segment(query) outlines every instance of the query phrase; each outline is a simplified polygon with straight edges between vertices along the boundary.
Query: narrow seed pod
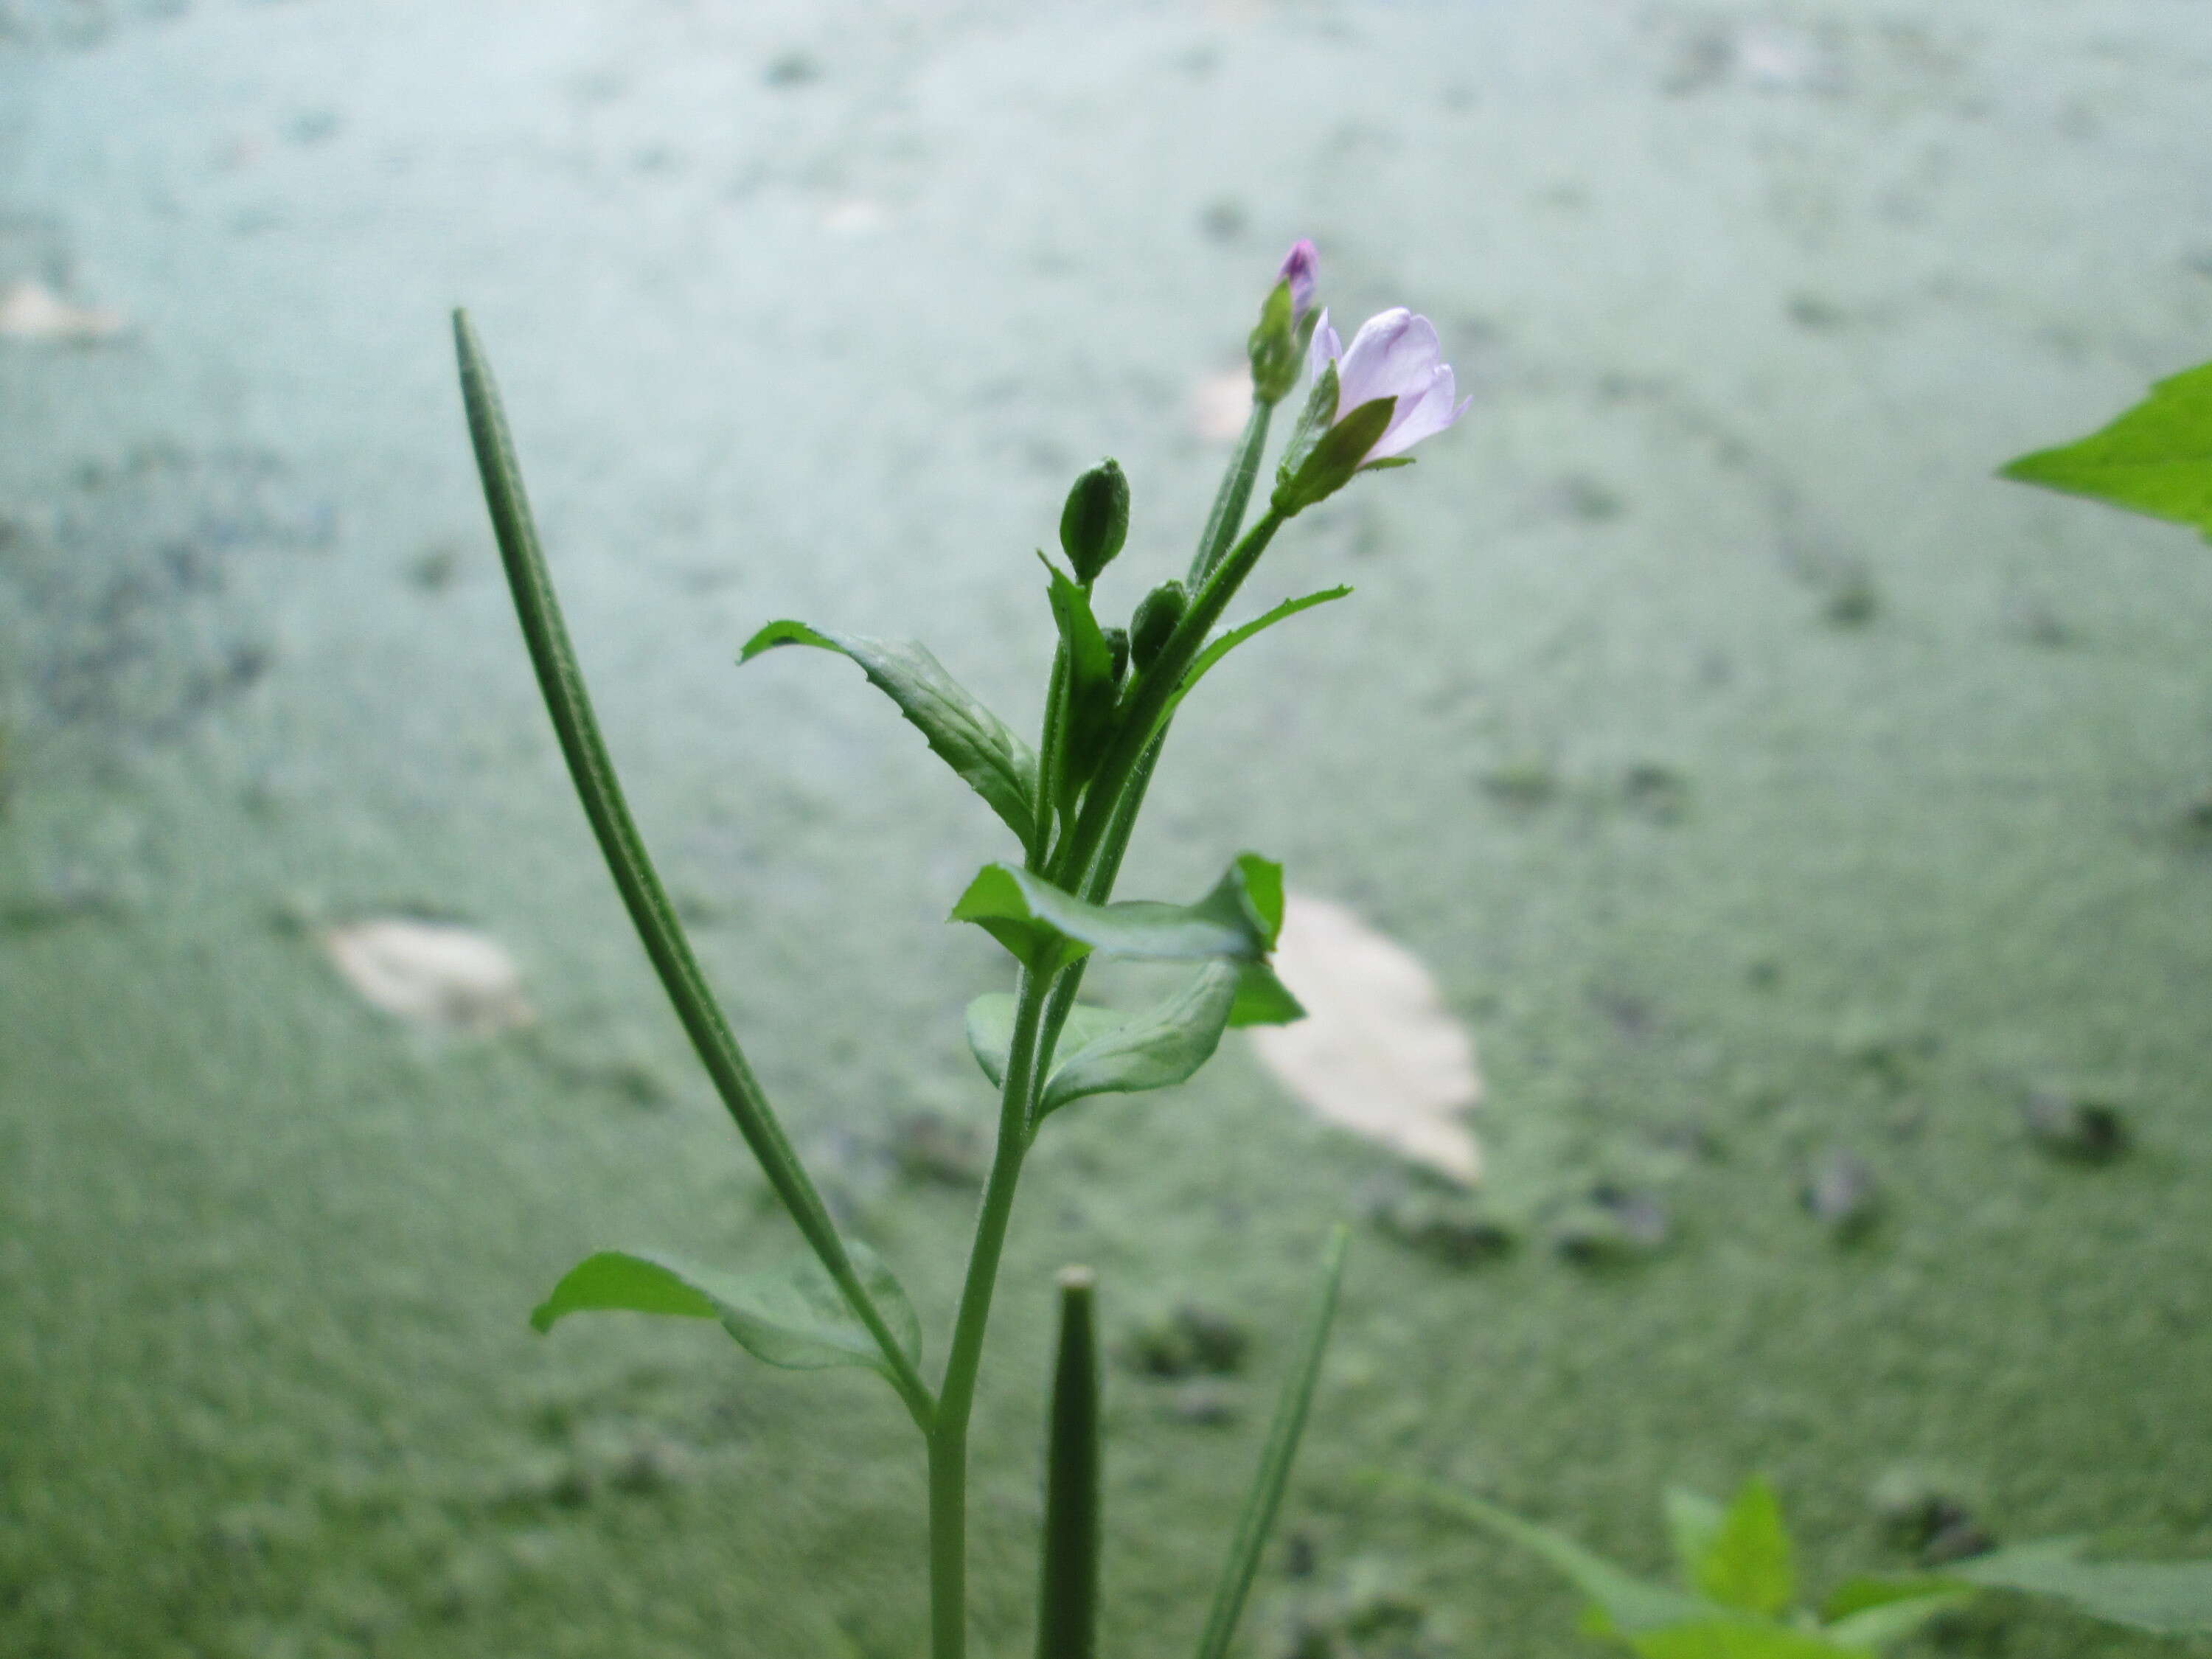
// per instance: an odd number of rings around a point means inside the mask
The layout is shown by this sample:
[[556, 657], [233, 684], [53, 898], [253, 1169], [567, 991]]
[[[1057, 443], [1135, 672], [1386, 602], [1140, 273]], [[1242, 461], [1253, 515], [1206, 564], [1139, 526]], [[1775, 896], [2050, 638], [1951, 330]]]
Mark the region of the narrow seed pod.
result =
[[1139, 603], [1133, 617], [1129, 630], [1132, 660], [1140, 672], [1158, 656], [1182, 619], [1188, 605], [1188, 592], [1182, 580], [1170, 580], [1152, 589]]
[[1117, 462], [1109, 458], [1079, 477], [1067, 495], [1060, 526], [1060, 543], [1079, 582], [1088, 586], [1121, 550], [1127, 536], [1129, 511], [1129, 489]]

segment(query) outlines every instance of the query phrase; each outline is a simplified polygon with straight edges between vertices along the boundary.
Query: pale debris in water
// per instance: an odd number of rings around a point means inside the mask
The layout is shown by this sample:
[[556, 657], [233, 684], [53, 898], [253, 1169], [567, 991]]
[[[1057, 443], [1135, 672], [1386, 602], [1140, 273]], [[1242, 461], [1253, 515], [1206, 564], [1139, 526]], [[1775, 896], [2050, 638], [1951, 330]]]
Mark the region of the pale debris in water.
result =
[[1316, 1115], [1383, 1145], [1462, 1185], [1474, 1185], [1482, 1171], [1480, 1146], [1459, 1118], [1482, 1094], [1471, 1036], [1444, 1010], [1435, 983], [1418, 958], [1335, 902], [1290, 894], [1273, 967], [1308, 1012], [1305, 1019], [1285, 1026], [1253, 1028], [1253, 1042], [1261, 1061]]
[[367, 1002], [387, 1013], [434, 1030], [485, 1035], [526, 1024], [532, 1018], [513, 960], [498, 943], [483, 933], [461, 927], [405, 918], [381, 918], [330, 927], [320, 940], [336, 968]]
[[30, 341], [85, 343], [112, 338], [122, 333], [127, 325], [121, 314], [111, 310], [74, 306], [35, 282], [25, 280], [0, 289], [0, 337]]

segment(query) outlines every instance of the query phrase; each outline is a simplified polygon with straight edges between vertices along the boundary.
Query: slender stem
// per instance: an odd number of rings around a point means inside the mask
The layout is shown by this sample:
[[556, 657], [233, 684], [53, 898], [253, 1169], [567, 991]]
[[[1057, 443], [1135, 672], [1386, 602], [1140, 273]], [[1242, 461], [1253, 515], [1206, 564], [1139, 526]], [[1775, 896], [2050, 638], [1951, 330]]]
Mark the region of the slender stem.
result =
[[1160, 719], [1212, 627], [1289, 515], [1273, 506], [1216, 565], [1174, 631], [1117, 714], [1118, 728], [1096, 773], [1074, 830], [1054, 860], [1055, 878], [1062, 887], [1079, 884], [1100, 852], [1107, 830], [1116, 816], [1122, 791], [1157, 736]]
[[1038, 1036], [1051, 976], [1023, 969], [1005, 1073], [998, 1137], [983, 1194], [946, 1364], [928, 1437], [929, 1514], [933, 1659], [963, 1659], [964, 1650], [967, 1434], [994, 1287], [1027, 1139]]
[[805, 1239], [885, 1357], [892, 1381], [918, 1426], [927, 1432], [934, 1408], [929, 1389], [860, 1279], [836, 1229], [726, 1024], [643, 844], [602, 738], [545, 563], [495, 384], [466, 314], [457, 311], [454, 319], [462, 388], [487, 502], [532, 665], [574, 786], [630, 918], [673, 1006], [734, 1122]]
[[1239, 533], [1263, 454], [1273, 404], [1255, 398], [1214, 501], [1188, 573], [1188, 584], [1194, 591], [1201, 585]]

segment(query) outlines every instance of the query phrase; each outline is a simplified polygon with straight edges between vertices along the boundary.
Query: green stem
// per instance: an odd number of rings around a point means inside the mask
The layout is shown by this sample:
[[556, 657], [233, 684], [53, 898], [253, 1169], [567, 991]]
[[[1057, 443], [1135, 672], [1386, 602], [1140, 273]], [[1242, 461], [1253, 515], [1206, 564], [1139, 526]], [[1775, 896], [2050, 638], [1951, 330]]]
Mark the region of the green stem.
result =
[[1239, 533], [1260, 467], [1273, 407], [1273, 404], [1255, 398], [1213, 502], [1188, 574], [1188, 586], [1194, 591], [1200, 587]]
[[[1240, 532], [1263, 455], [1273, 404], [1256, 398], [1218, 488], [1190, 567], [1189, 586], [1200, 589]], [[1165, 741], [1165, 725], [1146, 749], [1117, 796], [1096, 858], [1086, 870], [1063, 872], [1069, 886], [1088, 902], [1103, 904], [1109, 899]], [[1078, 997], [1088, 958], [1062, 975], [1054, 986], [1046, 1013], [1038, 1052], [1048, 1062]]]
[[1054, 878], [1065, 888], [1080, 886], [1100, 853], [1109, 828], [1118, 817], [1121, 794], [1157, 738], [1164, 713], [1221, 614], [1289, 515], [1272, 506], [1212, 570], [1160, 653], [1133, 689], [1126, 707], [1116, 713], [1117, 730], [1095, 775], [1075, 829], [1054, 860]]
[[928, 1436], [929, 1527], [933, 1659], [963, 1659], [965, 1645], [966, 1481], [968, 1430], [994, 1287], [1024, 1151], [1039, 1034], [1051, 977], [1024, 969], [1021, 975], [1002, 1091], [1000, 1124], [993, 1162], [984, 1190], [947, 1359]]
[[893, 1382], [918, 1426], [928, 1433], [935, 1407], [929, 1389], [864, 1287], [827, 1211], [723, 1018], [636, 829], [599, 731], [547, 568], [495, 384], [465, 313], [456, 311], [453, 319], [464, 398], [487, 502], [532, 665], [575, 788], [635, 929], [677, 1013], [737, 1127], [798, 1227], [885, 1358]]

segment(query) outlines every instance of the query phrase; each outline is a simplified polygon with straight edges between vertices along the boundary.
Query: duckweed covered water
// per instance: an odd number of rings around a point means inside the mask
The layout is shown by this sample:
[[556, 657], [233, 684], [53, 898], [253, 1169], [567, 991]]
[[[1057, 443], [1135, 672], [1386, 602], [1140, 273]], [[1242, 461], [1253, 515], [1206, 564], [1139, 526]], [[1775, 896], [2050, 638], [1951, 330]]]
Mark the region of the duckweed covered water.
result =
[[[453, 392], [444, 312], [466, 301], [495, 354], [574, 624], [635, 800], [757, 1064], [856, 1228], [898, 1264], [940, 1347], [972, 1200], [962, 1132], [988, 1116], [958, 1014], [1004, 974], [988, 941], [937, 920], [1004, 834], [842, 664], [733, 656], [774, 616], [925, 638], [982, 696], [1027, 721], [1048, 634], [1034, 562], [1074, 471], [1112, 452], [1137, 496], [1115, 603], [1182, 562], [1223, 453], [1194, 412], [1288, 240], [1314, 235], [1339, 319], [1405, 301], [1433, 315], [1477, 406], [1390, 489], [1354, 488], [1271, 553], [1255, 602], [1344, 578], [1359, 592], [1240, 657], [1181, 722], [1125, 890], [1186, 894], [1249, 845], [1419, 951], [1482, 1046], [1484, 1197], [1441, 1196], [1285, 1102], [1240, 1043], [1187, 1090], [1073, 1109], [1041, 1144], [1015, 1229], [977, 1432], [977, 1634], [987, 1653], [1027, 1651], [1051, 1270], [1096, 1266], [1110, 1338], [1108, 1642], [1130, 1656], [1187, 1650], [1328, 1222], [1362, 1218], [1338, 1339], [1245, 1650], [1535, 1656], [1589, 1651], [1544, 1570], [1377, 1488], [1375, 1470], [1437, 1475], [1656, 1566], [1659, 1489], [1771, 1473], [1820, 1580], [1903, 1556], [1880, 1510], [1938, 1492], [2000, 1538], [2099, 1529], [2145, 1555], [2212, 1552], [2205, 978], [2212, 948], [2212, 559], [2185, 534], [1991, 482], [1996, 463], [2094, 426], [2212, 341], [2203, 121], [2212, 20], [2174, 5], [1230, 4], [1116, 8], [21, 0], [0, 9], [0, 278], [124, 314], [127, 334], [88, 345], [0, 338], [0, 1651], [27, 1656], [908, 1655], [921, 1640], [921, 1471], [899, 1410], [868, 1377], [769, 1373], [699, 1329], [525, 1323], [562, 1269], [601, 1243], [652, 1243], [739, 1265], [794, 1248], [691, 1062], [624, 924], [556, 761], [496, 573]], [[536, 1023], [482, 1040], [423, 1036], [362, 1005], [316, 949], [319, 927], [391, 914], [466, 922], [515, 953]], [[2154, 1644], [1993, 1608], [1928, 1650], [2033, 1658]], [[1158, 1367], [1154, 1335], [1227, 1323], [1234, 1364]], [[2082, 1107], [2125, 1123], [2120, 1156], [2066, 1156]], [[1879, 1207], [1846, 1230], [1819, 1194], [1843, 1168]]]

